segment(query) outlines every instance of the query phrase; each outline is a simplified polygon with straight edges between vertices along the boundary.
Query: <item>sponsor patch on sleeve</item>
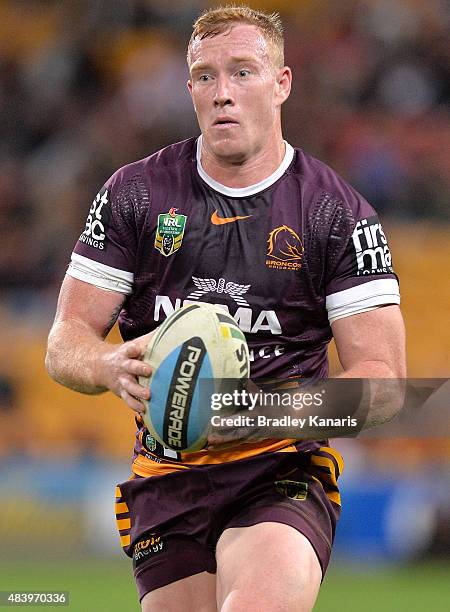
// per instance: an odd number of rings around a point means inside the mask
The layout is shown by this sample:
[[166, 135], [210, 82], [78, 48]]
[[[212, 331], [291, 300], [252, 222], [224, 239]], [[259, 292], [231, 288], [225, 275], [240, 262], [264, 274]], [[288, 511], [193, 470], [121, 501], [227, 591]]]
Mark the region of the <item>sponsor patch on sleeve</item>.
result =
[[79, 241], [85, 244], [101, 251], [105, 250], [107, 242], [107, 231], [111, 215], [109, 200], [109, 193], [107, 189], [103, 188], [94, 199], [90, 208], [83, 233], [79, 236]]
[[387, 240], [377, 215], [358, 221], [352, 234], [352, 239], [350, 245], [355, 262], [356, 275], [359, 276], [393, 273], [392, 263], [392, 259]]

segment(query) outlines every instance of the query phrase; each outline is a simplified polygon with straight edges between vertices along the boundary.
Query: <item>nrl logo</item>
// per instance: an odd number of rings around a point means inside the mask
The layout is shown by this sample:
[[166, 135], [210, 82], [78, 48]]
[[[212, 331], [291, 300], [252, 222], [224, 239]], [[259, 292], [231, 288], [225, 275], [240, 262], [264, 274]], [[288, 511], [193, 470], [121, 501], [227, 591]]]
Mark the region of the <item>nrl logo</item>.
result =
[[300, 238], [295, 231], [285, 225], [283, 225], [271, 231], [268, 238], [268, 246], [266, 264], [269, 268], [284, 270], [298, 270], [301, 268], [304, 249]]
[[224, 293], [228, 295], [238, 304], [242, 306], [248, 307], [249, 305], [247, 301], [241, 296], [244, 294], [250, 289], [251, 285], [245, 285], [232, 282], [226, 282], [224, 278], [220, 278], [217, 280], [210, 278], [204, 278], [192, 277], [193, 283], [198, 289], [188, 295], [187, 300], [199, 300], [204, 295], [208, 293]]
[[151, 435], [147, 434], [145, 438], [145, 444], [149, 451], [153, 452], [156, 450], [157, 446], [156, 440]]
[[168, 213], [158, 215], [158, 219], [157, 228], [154, 246], [163, 255], [167, 257], [176, 252], [181, 246], [184, 234], [187, 217], [186, 215], [176, 214], [178, 209], [171, 207]]

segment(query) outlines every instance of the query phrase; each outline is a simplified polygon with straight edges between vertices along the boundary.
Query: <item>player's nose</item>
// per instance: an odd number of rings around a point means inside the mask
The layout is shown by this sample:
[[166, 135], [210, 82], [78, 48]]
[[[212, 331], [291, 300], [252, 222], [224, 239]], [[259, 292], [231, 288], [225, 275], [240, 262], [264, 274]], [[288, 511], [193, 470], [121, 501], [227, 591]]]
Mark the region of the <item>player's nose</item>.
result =
[[234, 104], [234, 99], [231, 90], [230, 85], [227, 79], [219, 77], [216, 81], [216, 86], [213, 100], [215, 106], [221, 106], [230, 105]]

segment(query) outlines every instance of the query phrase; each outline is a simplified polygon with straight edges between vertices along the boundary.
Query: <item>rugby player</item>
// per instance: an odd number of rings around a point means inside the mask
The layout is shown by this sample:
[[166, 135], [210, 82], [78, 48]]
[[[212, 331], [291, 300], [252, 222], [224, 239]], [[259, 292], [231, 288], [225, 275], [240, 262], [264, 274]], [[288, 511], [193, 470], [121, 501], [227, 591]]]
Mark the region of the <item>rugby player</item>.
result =
[[[117, 487], [117, 514], [121, 543], [132, 559], [142, 610], [243, 611], [312, 610], [329, 559], [341, 502], [336, 482], [343, 466], [341, 455], [324, 440], [266, 440], [179, 454], [161, 446], [146, 431], [139, 416], [149, 392], [138, 384], [137, 377], [152, 374], [140, 358], [149, 337], [162, 320], [187, 300], [222, 304], [236, 317], [252, 352], [252, 378], [327, 377], [327, 345], [333, 334], [346, 377], [401, 377], [405, 375], [404, 332], [399, 307], [399, 291], [386, 238], [373, 208], [329, 167], [283, 140], [280, 108], [290, 94], [292, 71], [284, 65], [282, 28], [279, 18], [241, 6], [209, 10], [197, 20], [188, 46], [189, 88], [202, 135], [168, 147], [147, 158], [121, 168], [106, 183], [92, 202], [84, 231], [75, 247], [61, 290], [55, 322], [49, 337], [47, 367], [52, 377], [68, 387], [89, 394], [113, 391], [136, 413], [138, 427], [131, 479]], [[116, 345], [103, 341], [118, 317], [124, 344]]]

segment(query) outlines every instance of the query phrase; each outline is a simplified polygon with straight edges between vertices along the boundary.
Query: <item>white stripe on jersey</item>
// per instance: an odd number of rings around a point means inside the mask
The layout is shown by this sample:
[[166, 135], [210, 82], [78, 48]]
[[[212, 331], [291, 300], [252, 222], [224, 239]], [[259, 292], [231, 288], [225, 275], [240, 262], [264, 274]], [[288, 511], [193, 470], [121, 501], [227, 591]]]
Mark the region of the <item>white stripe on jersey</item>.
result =
[[400, 304], [400, 299], [399, 288], [397, 279], [381, 279], [369, 281], [351, 288], [335, 293], [331, 294], [326, 297], [326, 307], [330, 324], [336, 320], [352, 315], [371, 310], [382, 305], [395, 304]]
[[132, 293], [134, 277], [133, 273], [108, 266], [72, 252], [71, 260], [67, 272], [68, 275], [103, 289], [129, 295]]

